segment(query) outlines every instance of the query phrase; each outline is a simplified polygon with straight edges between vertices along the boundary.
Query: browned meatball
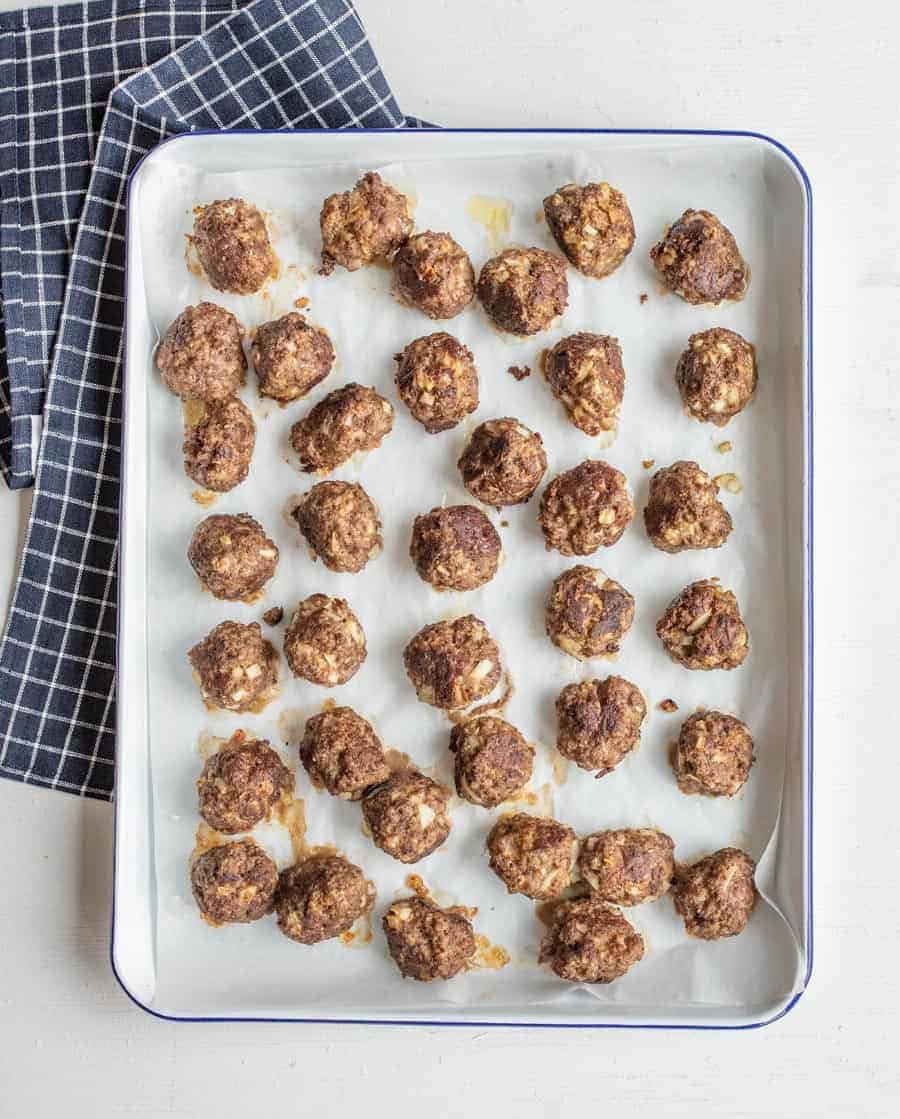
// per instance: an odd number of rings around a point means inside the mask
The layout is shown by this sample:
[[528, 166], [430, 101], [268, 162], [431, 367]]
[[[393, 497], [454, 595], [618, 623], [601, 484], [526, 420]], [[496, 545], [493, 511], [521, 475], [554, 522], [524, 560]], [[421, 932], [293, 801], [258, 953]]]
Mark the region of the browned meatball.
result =
[[642, 936], [617, 910], [595, 897], [589, 896], [559, 903], [553, 909], [551, 922], [540, 948], [539, 962], [548, 964], [562, 980], [580, 983], [609, 983], [623, 976], [644, 955], [644, 941]]
[[492, 808], [519, 793], [531, 778], [535, 753], [534, 749], [517, 729], [501, 718], [486, 714], [454, 726], [450, 739], [450, 750], [455, 756], [455, 782], [458, 795], [473, 804]]
[[718, 498], [718, 490], [715, 484], [695, 461], [678, 461], [671, 466], [657, 471], [651, 479], [648, 502], [643, 513], [648, 536], [655, 547], [672, 554], [690, 549], [719, 548], [725, 541], [733, 528], [731, 517]]
[[349, 929], [357, 919], [372, 909], [376, 894], [374, 884], [366, 878], [361, 868], [340, 855], [314, 854], [281, 872], [275, 896], [275, 905], [278, 927], [284, 935], [301, 944], [311, 945], [336, 937]]
[[608, 830], [590, 835], [583, 840], [579, 858], [579, 869], [582, 877], [594, 895], [606, 902], [627, 907], [658, 899], [669, 890], [674, 872], [674, 843], [668, 835], [653, 828]]
[[606, 182], [581, 185], [574, 183], [566, 184], [544, 200], [543, 207], [548, 226], [560, 249], [576, 269], [585, 275], [596, 278], [608, 276], [620, 266], [633, 248], [635, 237], [633, 220], [625, 196]]
[[367, 653], [365, 633], [358, 619], [346, 601], [317, 593], [300, 601], [284, 634], [284, 653], [294, 675], [313, 683], [328, 687], [344, 684], [354, 676], [364, 661]]
[[716, 580], [702, 580], [691, 584], [672, 600], [656, 627], [656, 631], [670, 657], [690, 669], [706, 670], [721, 669], [729, 670], [741, 665], [749, 651], [749, 638], [736, 598], [732, 592], [721, 587]]
[[238, 712], [259, 711], [276, 693], [278, 675], [276, 650], [264, 637], [258, 623], [244, 624], [232, 621], [223, 621], [213, 628], [203, 640], [189, 650], [188, 657], [196, 675], [203, 699], [208, 706]]
[[477, 294], [486, 312], [496, 327], [502, 331], [522, 336], [532, 335], [546, 329], [565, 311], [568, 301], [568, 288], [565, 260], [553, 253], [537, 248], [511, 247], [487, 261], [480, 271], [477, 287]]
[[267, 279], [274, 275], [277, 263], [270, 241], [263, 216], [255, 206], [241, 199], [232, 198], [213, 202], [197, 210], [194, 226], [193, 240], [198, 257], [210, 283], [215, 289], [240, 294], [251, 294], [258, 291]]
[[470, 259], [464, 249], [447, 233], [426, 231], [412, 236], [401, 245], [392, 262], [392, 288], [395, 295], [403, 302], [418, 309], [430, 318], [436, 320], [449, 319], [460, 313], [474, 298], [474, 271]]
[[488, 505], [501, 506], [518, 504], [529, 500], [537, 488], [547, 468], [547, 460], [541, 437], [513, 418], [506, 417], [481, 423], [473, 432], [457, 464], [465, 487], [475, 498]]
[[184, 463], [186, 474], [199, 485], [216, 492], [227, 492], [245, 480], [248, 474], [255, 445], [256, 426], [252, 415], [240, 399], [232, 397], [224, 400], [202, 404], [189, 410], [190, 419], [186, 420], [183, 445]]
[[337, 481], [323, 481], [312, 488], [294, 509], [292, 514], [314, 557], [319, 558], [330, 571], [356, 574], [381, 552], [383, 541], [377, 507], [360, 484]]
[[742, 299], [750, 282], [750, 270], [740, 253], [732, 233], [709, 211], [687, 209], [676, 222], [667, 228], [661, 241], [651, 249], [650, 257], [665, 287], [693, 305], [718, 304], [725, 300], [734, 301]]
[[486, 843], [491, 868], [506, 885], [508, 892], [522, 894], [536, 900], [549, 900], [557, 898], [570, 883], [578, 846], [577, 837], [572, 829], [550, 818], [519, 813], [501, 817], [489, 832]]
[[229, 311], [211, 302], [202, 302], [195, 306], [188, 306], [171, 324], [161, 340], [156, 355], [156, 363], [165, 386], [182, 399], [222, 400], [232, 396], [245, 382], [247, 363], [242, 344], [243, 328]]
[[545, 351], [542, 360], [542, 372], [553, 394], [562, 404], [571, 423], [589, 436], [595, 437], [607, 432], [616, 432], [625, 388], [625, 374], [619, 342], [614, 337], [584, 332], [580, 332], [561, 339], [552, 349]]
[[335, 359], [335, 353], [331, 340], [324, 329], [309, 324], [302, 315], [294, 311], [261, 325], [255, 332], [251, 348], [251, 355], [258, 381], [259, 395], [285, 403], [304, 397], [330, 373]]
[[197, 784], [200, 815], [211, 828], [229, 835], [250, 830], [263, 819], [267, 819], [283, 793], [290, 792], [294, 786], [293, 774], [285, 767], [277, 753], [271, 749], [267, 740], [247, 739], [242, 732], [238, 732], [206, 761]]
[[425, 626], [413, 637], [404, 650], [404, 662], [407, 674], [420, 700], [438, 708], [453, 709], [464, 707], [490, 694], [499, 681], [501, 672], [499, 649], [482, 620], [470, 614], [451, 621], [442, 621]]
[[752, 738], [746, 725], [734, 716], [717, 711], [700, 710], [686, 719], [681, 728], [679, 738], [672, 753], [672, 764], [680, 790], [688, 794], [700, 793], [709, 796], [735, 796], [747, 782], [754, 759]]
[[451, 790], [419, 773], [409, 770], [393, 774], [386, 782], [363, 797], [362, 808], [365, 821], [375, 845], [392, 857], [406, 864], [417, 862], [427, 856], [444, 843], [450, 834], [452, 823], [449, 813]]
[[713, 940], [736, 935], [743, 931], [756, 904], [757, 894], [754, 880], [755, 862], [742, 851], [728, 846], [690, 865], [677, 865], [672, 886], [672, 896], [677, 912], [682, 916], [688, 935], [705, 940]]
[[628, 489], [625, 475], [603, 461], [588, 460], [552, 479], [542, 495], [538, 520], [544, 535], [547, 550], [555, 549], [567, 556], [592, 554], [600, 547], [608, 547], [618, 542], [634, 515], [634, 508]]
[[337, 264], [354, 271], [377, 260], [388, 258], [412, 232], [413, 224], [407, 197], [381, 179], [376, 172], [368, 172], [358, 181], [353, 189], [327, 197], [320, 213], [320, 225], [322, 240], [322, 275], [328, 275]]
[[631, 627], [634, 615], [634, 599], [622, 586], [599, 569], [580, 564], [554, 579], [545, 610], [546, 631], [552, 642], [569, 655], [581, 660], [618, 653], [622, 639]]
[[314, 785], [326, 789], [331, 795], [350, 800], [358, 800], [368, 788], [387, 780], [390, 776], [381, 742], [369, 722], [349, 707], [336, 707], [311, 717], [307, 722], [299, 750], [300, 758]]
[[250, 514], [242, 513], [237, 515], [213, 514], [202, 520], [193, 533], [188, 550], [188, 559], [199, 578], [214, 597], [226, 600], [248, 599], [257, 593], [275, 573], [279, 557], [278, 547], [266, 534], [261, 525]]
[[414, 896], [393, 902], [384, 915], [382, 923], [390, 954], [403, 977], [421, 981], [444, 980], [451, 978], [466, 968], [475, 954], [476, 942], [471, 922], [462, 912], [440, 908], [432, 901]]
[[415, 340], [394, 357], [398, 365], [395, 378], [399, 394], [415, 419], [430, 433], [437, 433], [453, 428], [478, 407], [479, 399], [478, 375], [472, 352], [447, 332], [437, 332]]
[[626, 679], [613, 675], [603, 680], [594, 679], [567, 685], [556, 699], [556, 711], [558, 723], [557, 750], [584, 770], [595, 771], [597, 779], [611, 772], [640, 742], [642, 724], [646, 714], [646, 703], [639, 689]]
[[484, 513], [472, 506], [461, 505], [434, 509], [429, 513], [415, 518], [410, 546], [410, 556], [420, 577], [439, 591], [449, 590], [466, 591], [482, 586], [493, 578], [499, 566], [501, 547], [499, 534]]
[[298, 456], [305, 472], [329, 473], [357, 453], [370, 451], [378, 447], [393, 427], [394, 411], [392, 405], [373, 389], [354, 383], [350, 383], [333, 391], [316, 404], [305, 417], [292, 426], [290, 436], [291, 445]]
[[212, 847], [193, 859], [190, 873], [193, 896], [202, 914], [211, 925], [252, 922], [271, 912], [278, 878], [277, 867], [271, 858], [250, 837]]
[[688, 347], [680, 357], [676, 371], [676, 380], [684, 405], [693, 417], [703, 422], [711, 422], [717, 426], [723, 426], [746, 406], [755, 392], [758, 381], [758, 375], [755, 348], [740, 335], [724, 328], [716, 327], [690, 336]]

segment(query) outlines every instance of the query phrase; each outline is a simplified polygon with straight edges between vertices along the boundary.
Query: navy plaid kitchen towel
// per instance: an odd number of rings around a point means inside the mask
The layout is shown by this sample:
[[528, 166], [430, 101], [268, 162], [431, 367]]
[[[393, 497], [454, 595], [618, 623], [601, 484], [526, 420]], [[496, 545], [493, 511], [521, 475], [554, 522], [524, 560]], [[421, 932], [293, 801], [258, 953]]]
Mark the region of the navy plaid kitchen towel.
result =
[[113, 785], [118, 521], [124, 268], [125, 199], [128, 176], [143, 156], [168, 135], [197, 129], [401, 127], [420, 123], [401, 116], [350, 0], [101, 0], [0, 15], [0, 291], [0, 459], [8, 485], [18, 488], [35, 482], [34, 501], [21, 570], [0, 652], [0, 775], [98, 798], [110, 798]]

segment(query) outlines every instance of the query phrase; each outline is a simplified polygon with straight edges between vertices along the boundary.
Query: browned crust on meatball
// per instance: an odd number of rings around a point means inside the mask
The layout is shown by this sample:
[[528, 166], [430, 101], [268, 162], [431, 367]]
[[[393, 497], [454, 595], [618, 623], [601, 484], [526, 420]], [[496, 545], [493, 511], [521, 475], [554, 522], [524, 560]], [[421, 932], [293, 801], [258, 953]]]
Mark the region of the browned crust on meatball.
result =
[[383, 784], [368, 793], [362, 800], [362, 811], [374, 844], [387, 854], [401, 862], [408, 864], [422, 860], [444, 843], [450, 834], [452, 823], [449, 813], [450, 789], [417, 772], [406, 770], [395, 773]]
[[394, 411], [390, 403], [373, 389], [353, 382], [333, 391], [316, 404], [305, 417], [292, 426], [290, 436], [291, 444], [305, 472], [328, 473], [358, 453], [376, 449], [393, 427]]
[[473, 267], [468, 254], [448, 233], [427, 231], [409, 237], [400, 247], [392, 261], [392, 291], [402, 302], [421, 311], [431, 319], [442, 320], [451, 318], [459, 313], [473, 300], [475, 292]]
[[508, 892], [521, 894], [536, 900], [551, 900], [557, 898], [570, 883], [577, 853], [578, 842], [575, 831], [551, 818], [518, 813], [501, 817], [489, 832], [486, 843], [491, 868], [506, 885]]
[[563, 406], [571, 423], [586, 434], [595, 437], [607, 432], [616, 432], [625, 388], [625, 375], [620, 344], [614, 337], [586, 332], [580, 332], [561, 339], [552, 349], [544, 352], [541, 363], [543, 375], [554, 396]]
[[558, 725], [557, 746], [558, 752], [585, 770], [594, 771], [598, 779], [611, 772], [640, 742], [642, 724], [646, 714], [646, 703], [640, 689], [623, 677], [612, 675], [603, 680], [595, 679], [566, 685], [555, 702]]
[[545, 489], [541, 499], [538, 521], [544, 535], [547, 550], [556, 550], [567, 556], [591, 554], [601, 547], [610, 547], [619, 540], [634, 516], [634, 506], [627, 487], [627, 480], [624, 474], [603, 461], [588, 460], [554, 478]]
[[553, 909], [551, 922], [540, 948], [539, 962], [548, 964], [560, 979], [578, 983], [609, 983], [621, 977], [644, 956], [644, 938], [617, 910], [595, 897], [589, 896], [559, 903]]
[[279, 557], [278, 547], [267, 535], [260, 524], [250, 514], [242, 513], [237, 515], [213, 514], [201, 521], [194, 531], [188, 549], [188, 560], [205, 587], [216, 599], [235, 600], [245, 599], [257, 593], [274, 575]]
[[414, 417], [431, 434], [451, 429], [477, 409], [479, 401], [478, 375], [472, 352], [447, 332], [437, 332], [411, 341], [402, 352], [394, 355], [397, 366], [395, 380], [399, 395]]
[[311, 324], [299, 313], [292, 311], [275, 320], [263, 324], [256, 330], [251, 347], [251, 355], [258, 382], [259, 395], [284, 403], [305, 397], [311, 390], [329, 375], [335, 360], [334, 346], [325, 330]]
[[630, 593], [599, 569], [583, 565], [578, 565], [558, 576], [553, 582], [545, 610], [546, 631], [552, 642], [563, 651], [579, 660], [611, 655], [619, 651], [620, 643], [633, 622], [635, 603]]
[[420, 577], [439, 591], [449, 590], [466, 591], [482, 586], [493, 578], [499, 566], [501, 547], [499, 534], [485, 514], [474, 506], [461, 505], [433, 509], [427, 514], [417, 516], [414, 522], [409, 553]]
[[710, 422], [720, 427], [725, 425], [747, 405], [755, 392], [758, 382], [758, 372], [755, 348], [740, 335], [726, 328], [716, 327], [690, 336], [688, 347], [681, 355], [676, 370], [676, 382], [684, 404], [691, 415], [702, 422]]
[[266, 740], [247, 739], [242, 732], [238, 732], [206, 761], [197, 783], [199, 814], [212, 829], [225, 834], [234, 834], [250, 830], [263, 819], [268, 819], [273, 808], [283, 794], [291, 792], [294, 786], [293, 775]]
[[713, 940], [737, 935], [743, 931], [756, 904], [758, 896], [754, 880], [755, 862], [739, 849], [727, 847], [689, 865], [677, 864], [672, 887], [672, 895], [676, 910], [682, 916], [688, 936], [706, 940]]
[[256, 427], [252, 414], [238, 397], [231, 397], [224, 400], [205, 403], [195, 423], [185, 422], [183, 449], [185, 472], [197, 484], [216, 492], [227, 492], [245, 480], [249, 472], [256, 439]]
[[650, 482], [648, 502], [644, 512], [645, 527], [651, 543], [660, 550], [673, 554], [690, 549], [718, 548], [725, 542], [733, 527], [731, 517], [718, 498], [718, 489], [710, 477], [694, 461], [679, 461], [654, 473]]
[[243, 329], [233, 314], [218, 305], [208, 302], [202, 302], [195, 306], [188, 306], [171, 324], [161, 340], [156, 355], [156, 364], [165, 387], [182, 399], [222, 400], [232, 396], [245, 382], [247, 363], [242, 345]]
[[682, 725], [679, 737], [672, 752], [672, 764], [679, 788], [683, 793], [733, 797], [742, 789], [748, 778], [754, 759], [754, 743], [749, 731], [743, 722], [735, 716], [717, 711], [700, 710], [691, 715]]
[[413, 224], [407, 197], [384, 181], [376, 172], [368, 172], [357, 182], [352, 190], [334, 194], [325, 199], [320, 216], [320, 227], [322, 239], [321, 274], [328, 275], [337, 264], [352, 272], [377, 260], [388, 258], [412, 234]]
[[299, 747], [299, 755], [313, 785], [327, 790], [331, 795], [350, 800], [359, 800], [367, 789], [388, 779], [390, 775], [382, 744], [369, 722], [349, 707], [336, 707], [311, 717], [306, 723], [303, 738]]
[[688, 209], [665, 232], [661, 241], [651, 249], [650, 257], [665, 287], [691, 304], [699, 305], [741, 300], [750, 284], [750, 270], [741, 255], [733, 235], [715, 215], [708, 211]]
[[193, 240], [199, 260], [211, 285], [217, 290], [250, 295], [259, 290], [276, 269], [276, 260], [269, 238], [264, 218], [257, 207], [238, 197], [215, 201], [198, 209], [194, 224]]
[[720, 586], [716, 580], [702, 580], [690, 584], [674, 598], [657, 624], [656, 631], [671, 659], [690, 669], [700, 670], [733, 669], [743, 662], [749, 651], [749, 635], [742, 618], [736, 597], [732, 592]]
[[448, 980], [468, 967], [476, 953], [476, 940], [471, 922], [462, 912], [440, 908], [431, 900], [413, 896], [393, 902], [382, 919], [382, 925], [390, 954], [403, 977], [427, 982], [437, 979]]
[[674, 843], [667, 834], [652, 828], [624, 828], [595, 833], [583, 839], [578, 863], [581, 876], [595, 896], [608, 903], [629, 907], [658, 899], [669, 890], [674, 872]]
[[547, 467], [547, 460], [541, 437], [514, 418], [506, 417], [483, 422], [473, 431], [457, 465], [466, 489], [477, 499], [488, 505], [497, 506], [513, 505], [528, 501], [538, 487]]
[[339, 481], [323, 481], [312, 487], [291, 513], [314, 556], [333, 572], [354, 573], [361, 571], [367, 563], [381, 552], [383, 544], [379, 514], [374, 503], [361, 485]]
[[454, 755], [454, 770], [456, 790], [459, 796], [473, 804], [488, 808], [492, 808], [520, 793], [532, 776], [535, 750], [515, 727], [499, 717], [484, 715], [454, 726], [450, 738], [450, 750]]
[[351, 928], [356, 920], [372, 909], [376, 894], [375, 887], [360, 868], [342, 856], [327, 854], [314, 854], [281, 872], [275, 896], [278, 929], [287, 937], [301, 944], [311, 945], [336, 937]]
[[542, 202], [548, 226], [557, 244], [572, 265], [584, 275], [596, 278], [607, 277], [622, 264], [633, 248], [635, 237], [633, 218], [624, 194], [606, 182], [581, 185], [574, 183], [565, 184]]
[[277, 867], [271, 858], [250, 838], [211, 847], [193, 859], [190, 874], [193, 896], [204, 918], [212, 925], [252, 922], [271, 912], [278, 878]]
[[449, 621], [441, 621], [425, 626], [410, 641], [404, 651], [404, 666], [419, 700], [436, 707], [449, 710], [464, 707], [489, 695], [499, 681], [501, 673], [500, 652], [483, 621], [471, 614]]
[[502, 331], [522, 336], [532, 335], [548, 328], [555, 319], [565, 311], [568, 301], [568, 288], [565, 259], [553, 253], [537, 248], [510, 247], [486, 262], [480, 273], [477, 286], [477, 294], [486, 312], [496, 327]]
[[257, 711], [275, 695], [278, 675], [278, 658], [274, 647], [263, 636], [259, 623], [244, 624], [232, 621], [223, 621], [214, 627], [206, 637], [188, 651], [188, 658], [197, 676], [203, 699], [209, 706], [237, 712]]
[[364, 662], [367, 652], [365, 633], [362, 626], [346, 600], [316, 593], [299, 602], [284, 635], [284, 652], [293, 675], [322, 686], [331, 687], [344, 684], [354, 676]]

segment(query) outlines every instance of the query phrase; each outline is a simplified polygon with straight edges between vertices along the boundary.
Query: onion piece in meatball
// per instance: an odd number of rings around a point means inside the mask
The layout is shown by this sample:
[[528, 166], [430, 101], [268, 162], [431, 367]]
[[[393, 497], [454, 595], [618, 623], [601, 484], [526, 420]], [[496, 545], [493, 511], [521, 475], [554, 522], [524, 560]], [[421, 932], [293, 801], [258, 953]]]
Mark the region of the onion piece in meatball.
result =
[[432, 509], [429, 513], [415, 518], [409, 552], [419, 576], [438, 591], [452, 590], [461, 591], [473, 590], [489, 582], [497, 572], [501, 553], [501, 540], [495, 528], [483, 512], [471, 505], [460, 505]]
[[195, 306], [188, 306], [171, 324], [161, 340], [156, 355], [156, 364], [165, 387], [182, 399], [221, 400], [232, 397], [245, 382], [247, 363], [242, 344], [244, 330], [235, 317], [224, 308], [209, 302], [202, 302]]
[[541, 499], [538, 521], [544, 535], [547, 550], [554, 549], [567, 556], [591, 554], [601, 547], [610, 547], [618, 541], [633, 518], [634, 510], [625, 475], [603, 461], [588, 460], [554, 478], [545, 489]]
[[570, 883], [578, 849], [578, 840], [572, 829], [550, 818], [518, 813], [501, 817], [489, 832], [486, 843], [491, 868], [505, 884], [509, 893], [519, 893], [536, 900], [551, 900], [557, 898]]
[[328, 569], [335, 572], [354, 573], [361, 571], [367, 563], [381, 552], [383, 542], [378, 511], [374, 503], [361, 485], [339, 481], [323, 481], [312, 487], [293, 510], [292, 515], [307, 543], [314, 559], [320, 559]]
[[417, 421], [431, 434], [451, 429], [477, 409], [479, 401], [478, 373], [471, 350], [446, 332], [437, 332], [412, 341], [394, 358], [398, 365], [395, 376], [399, 395]]
[[392, 857], [407, 864], [422, 860], [444, 843], [450, 834], [452, 823], [449, 813], [451, 790], [419, 773], [409, 770], [393, 774], [385, 783], [370, 791], [362, 800], [362, 811], [368, 830], [375, 845]]
[[260, 625], [256, 623], [244, 624], [232, 621], [223, 621], [213, 628], [203, 640], [189, 650], [188, 657], [196, 675], [203, 699], [208, 706], [240, 713], [260, 710], [276, 695], [278, 676], [278, 658], [274, 647], [263, 637]]
[[667, 834], [652, 828], [625, 828], [594, 833], [583, 840], [578, 862], [580, 874], [595, 897], [612, 904], [629, 907], [658, 899], [669, 890], [674, 872], [674, 843]]
[[419, 310], [431, 319], [444, 320], [456, 316], [473, 300], [475, 292], [473, 267], [467, 253], [448, 233], [426, 231], [409, 237], [399, 248], [392, 261], [392, 291], [400, 301]]
[[543, 249], [513, 247], [505, 250], [485, 263], [478, 278], [477, 294], [489, 318], [499, 330], [521, 336], [532, 335], [546, 329], [565, 311], [568, 301], [568, 288], [565, 259]]
[[192, 859], [190, 875], [193, 896], [202, 915], [209, 924], [217, 926], [235, 923], [248, 923], [259, 919], [271, 911], [278, 878], [277, 867], [269, 855], [250, 838], [214, 846]]
[[547, 467], [547, 460], [541, 437], [513, 418], [506, 417], [481, 423], [473, 432], [457, 464], [465, 486], [471, 495], [485, 504], [497, 507], [518, 504], [528, 501], [538, 487]]
[[329, 473], [358, 453], [368, 452], [377, 448], [393, 427], [394, 411], [390, 403], [373, 389], [354, 383], [350, 383], [333, 391], [316, 404], [305, 417], [292, 426], [290, 436], [291, 444], [305, 472]]
[[701, 580], [691, 584], [672, 600], [656, 627], [656, 631], [671, 659], [693, 670], [733, 669], [743, 663], [749, 651], [749, 638], [735, 594], [719, 585], [717, 580]]
[[616, 434], [625, 390], [625, 375], [620, 344], [615, 337], [586, 332], [580, 332], [563, 338], [543, 354], [541, 366], [546, 381], [556, 399], [562, 404], [571, 423], [587, 435], [595, 437], [608, 433]]
[[404, 650], [404, 663], [406, 671], [420, 701], [439, 708], [451, 710], [464, 707], [489, 695], [501, 678], [500, 651], [483, 621], [471, 614], [451, 621], [442, 621], [425, 626], [413, 637]]
[[650, 542], [660, 550], [673, 554], [689, 549], [718, 548], [725, 542], [733, 527], [731, 517], [718, 498], [718, 490], [715, 484], [695, 461], [679, 461], [656, 472], [650, 482], [648, 502], [644, 512], [645, 525]]
[[689, 303], [696, 305], [716, 305], [724, 301], [738, 301], [744, 297], [750, 281], [750, 270], [741, 255], [733, 235], [710, 211], [689, 209], [665, 231], [662, 240], [651, 249], [650, 257], [664, 286]]
[[455, 760], [455, 782], [458, 795], [473, 804], [488, 808], [492, 808], [520, 794], [532, 775], [535, 750], [515, 727], [499, 717], [485, 714], [454, 726], [450, 738], [450, 748]]
[[192, 239], [200, 262], [211, 285], [217, 290], [247, 295], [257, 292], [276, 271], [277, 263], [270, 241], [264, 218], [257, 207], [238, 197], [213, 202], [205, 206], [197, 208]]
[[551, 922], [540, 948], [539, 962], [548, 964], [560, 978], [573, 983], [609, 983], [623, 976], [644, 954], [643, 936], [613, 907], [595, 897], [589, 896], [558, 903], [553, 908]]
[[293, 675], [320, 686], [331, 687], [344, 684], [354, 676], [365, 660], [367, 653], [366, 640], [362, 625], [346, 601], [318, 593], [309, 596], [299, 602], [284, 635], [284, 652]]
[[470, 920], [461, 911], [440, 908], [431, 900], [413, 896], [394, 901], [383, 916], [382, 925], [390, 954], [403, 977], [427, 982], [437, 979], [446, 981], [467, 968], [476, 953], [476, 940]]
[[334, 194], [325, 199], [320, 216], [322, 246], [320, 275], [329, 275], [337, 264], [352, 272], [375, 261], [389, 258], [413, 231], [413, 222], [407, 197], [386, 182], [375, 172], [367, 172], [351, 190]]
[[191, 401], [184, 407], [186, 415], [183, 448], [185, 473], [197, 484], [217, 493], [229, 491], [247, 479], [256, 441], [256, 427], [252, 414], [238, 397], [231, 397], [224, 400], [205, 403]]
[[559, 248], [578, 271], [589, 277], [604, 278], [619, 268], [633, 248], [635, 237], [633, 219], [624, 194], [606, 182], [581, 184], [568, 183], [543, 200], [543, 207], [548, 226]]
[[305, 945], [312, 945], [336, 937], [350, 929], [356, 920], [371, 910], [376, 894], [374, 884], [366, 878], [361, 868], [339, 855], [313, 854], [281, 872], [275, 896], [278, 929], [288, 938]]
[[682, 916], [688, 936], [706, 940], [713, 940], [737, 935], [743, 931], [756, 904], [758, 896], [754, 880], [755, 862], [742, 851], [728, 846], [689, 865], [677, 865], [672, 886], [672, 896], [677, 912]]
[[557, 730], [557, 748], [560, 754], [600, 778], [614, 770], [625, 757], [639, 746], [643, 721], [646, 715], [646, 703], [639, 689], [623, 677], [612, 675], [603, 680], [595, 679], [567, 685], [556, 699]]
[[314, 786], [326, 789], [332, 795], [347, 800], [359, 800], [368, 789], [387, 780], [390, 776], [382, 744], [369, 722], [349, 707], [336, 707], [322, 712], [307, 720], [299, 750], [300, 758]]
[[717, 426], [724, 426], [748, 404], [757, 389], [758, 373], [755, 348], [738, 333], [720, 327], [716, 327], [690, 336], [687, 349], [681, 355], [676, 370], [676, 382], [683, 402], [689, 414], [701, 422], [710, 422]]
[[754, 759], [752, 738], [746, 725], [735, 716], [716, 711], [699, 710], [684, 721], [671, 760], [678, 785], [683, 793], [733, 797], [742, 789], [749, 776]]
[[599, 569], [578, 564], [555, 579], [545, 609], [546, 631], [552, 642], [563, 651], [579, 660], [612, 655], [619, 651], [620, 644], [633, 622], [635, 603], [630, 593]]
[[259, 395], [284, 403], [305, 397], [311, 390], [329, 375], [335, 360], [334, 348], [326, 331], [307, 322], [301, 314], [293, 311], [256, 328], [251, 347], [251, 355], [258, 382]]
[[279, 556], [277, 545], [268, 537], [260, 524], [250, 514], [242, 513], [236, 515], [214, 514], [205, 518], [194, 531], [188, 549], [188, 559], [204, 587], [216, 598], [229, 601], [250, 599], [260, 591], [275, 573]]

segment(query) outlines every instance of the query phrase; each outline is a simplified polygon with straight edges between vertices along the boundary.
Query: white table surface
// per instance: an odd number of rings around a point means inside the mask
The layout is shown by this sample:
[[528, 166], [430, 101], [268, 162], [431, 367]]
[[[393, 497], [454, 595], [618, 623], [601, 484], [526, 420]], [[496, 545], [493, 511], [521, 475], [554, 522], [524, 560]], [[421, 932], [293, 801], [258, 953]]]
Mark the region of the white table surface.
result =
[[[173, 1024], [154, 1020], [128, 1003], [108, 966], [111, 844], [110, 806], [0, 781], [0, 1115], [142, 1116], [351, 1115], [377, 1102], [396, 1116], [532, 1116], [653, 1114], [660, 1116], [889, 1116], [900, 1110], [896, 1035], [900, 1032], [898, 750], [893, 703], [898, 687], [898, 408], [900, 404], [900, 133], [896, 82], [900, 67], [900, 18], [888, 0], [723, 0], [640, 0], [612, 5], [595, 0], [390, 0], [359, 0], [358, 7], [401, 106], [447, 125], [716, 127], [758, 129], [786, 141], [809, 169], [815, 196], [817, 515], [816, 963], [810, 990], [785, 1020], [749, 1033], [508, 1031]], [[0, 492], [0, 610], [17, 564], [17, 529], [28, 498]]]

